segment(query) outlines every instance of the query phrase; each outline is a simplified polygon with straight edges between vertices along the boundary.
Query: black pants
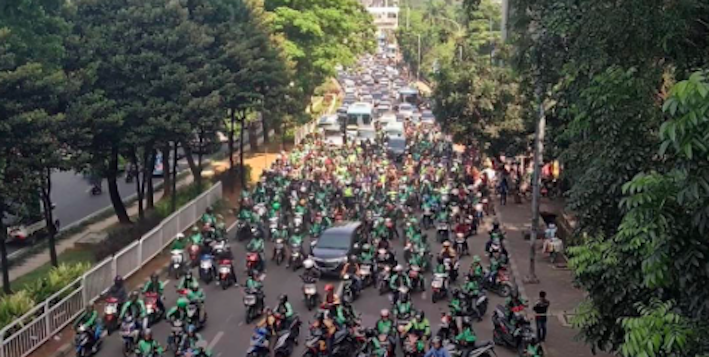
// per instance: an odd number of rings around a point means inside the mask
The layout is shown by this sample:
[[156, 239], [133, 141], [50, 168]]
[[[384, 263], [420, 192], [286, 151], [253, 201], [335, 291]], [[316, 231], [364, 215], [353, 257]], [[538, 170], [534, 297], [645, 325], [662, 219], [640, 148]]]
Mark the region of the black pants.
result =
[[546, 341], [545, 340], [547, 333], [547, 323], [546, 319], [542, 319], [538, 318], [536, 320], [537, 337], [540, 342]]

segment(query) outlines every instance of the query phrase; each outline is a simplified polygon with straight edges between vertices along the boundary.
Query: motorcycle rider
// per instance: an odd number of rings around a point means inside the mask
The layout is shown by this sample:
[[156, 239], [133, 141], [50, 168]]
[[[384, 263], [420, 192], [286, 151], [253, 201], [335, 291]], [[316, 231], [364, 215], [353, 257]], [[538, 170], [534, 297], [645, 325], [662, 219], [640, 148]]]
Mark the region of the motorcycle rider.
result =
[[423, 356], [425, 357], [451, 357], [450, 354], [444, 346], [443, 347], [442, 341], [440, 337], [437, 336], [432, 339], [432, 343], [431, 347], [428, 352]]
[[260, 305], [263, 306], [264, 293], [263, 292], [263, 285], [260, 279], [257, 271], [252, 270], [247, 274], [249, 274], [245, 284], [245, 290], [253, 290], [258, 291], [256, 295]]
[[412, 303], [408, 294], [399, 294], [401, 295], [395, 305], [395, 313], [398, 319], [402, 315], [409, 315], [412, 313], [413, 309]]
[[484, 278], [485, 272], [483, 267], [481, 263], [481, 258], [477, 255], [473, 255], [472, 262], [469, 269], [468, 278], [472, 281], [480, 281]]
[[156, 303], [159, 310], [163, 312], [166, 311], [162, 299], [163, 301], [164, 282], [159, 281], [159, 277], [155, 272], [151, 276], [149, 281], [144, 284], [142, 291], [143, 294], [148, 293], [156, 293], [158, 296]]
[[393, 301], [395, 305], [399, 298], [398, 290], [400, 286], [404, 286], [411, 290], [411, 282], [407, 274], [403, 273], [403, 268], [401, 265], [397, 265], [394, 267], [394, 271], [390, 278], [390, 288], [393, 292]]
[[373, 247], [368, 243], [364, 243], [360, 252], [359, 260], [364, 264], [372, 264], [374, 260], [375, 256], [375, 251]]
[[425, 316], [424, 311], [418, 311], [415, 315], [413, 319], [405, 326], [405, 331], [416, 334], [419, 338], [425, 342], [431, 337], [431, 330], [429, 320]]
[[475, 347], [475, 342], [477, 341], [477, 337], [475, 333], [472, 328], [472, 324], [469, 317], [463, 317], [463, 328], [462, 332], [458, 334], [455, 338], [456, 343], [461, 350], [468, 350]]
[[118, 305], [120, 306], [125, 303], [128, 297], [128, 293], [125, 287], [123, 278], [118, 274], [114, 279], [114, 283], [109, 289], [107, 296], [113, 297], [118, 300]]
[[166, 319], [170, 321], [177, 320], [181, 320], [185, 324], [189, 323], [188, 319], [187, 308], [189, 304], [189, 298], [181, 297], [177, 299], [176, 306], [172, 308], [168, 311], [166, 315]]
[[378, 334], [375, 329], [367, 328], [364, 333], [367, 341], [363, 351], [367, 356], [382, 357], [386, 356], [388, 351], [381, 346], [381, 343], [378, 338]]
[[204, 224], [209, 225], [213, 228], [216, 224], [216, 216], [214, 215], [212, 207], [207, 207], [204, 214], [202, 215], [201, 219]]
[[276, 307], [275, 311], [283, 317], [283, 324], [284, 328], [288, 328], [293, 320], [295, 314], [291, 304], [288, 301], [288, 295], [282, 294], [279, 298], [279, 302], [277, 307]]
[[451, 259], [452, 263], [455, 262], [456, 257], [456, 253], [454, 249], [451, 247], [451, 243], [449, 240], [445, 240], [442, 244], [442, 248], [439, 254], [439, 260], [443, 260], [447, 258]]
[[334, 291], [334, 286], [331, 284], [326, 284], [324, 289], [326, 294], [322, 305], [324, 309], [330, 311], [338, 305], [340, 304], [340, 299]]
[[390, 344], [393, 345], [394, 341], [394, 323], [390, 317], [390, 313], [388, 309], [382, 309], [380, 312], [380, 319], [376, 323], [376, 329], [378, 333], [383, 335], [387, 335], [390, 341]]
[[197, 333], [197, 329], [195, 325], [189, 325], [186, 330], [185, 336], [182, 340], [182, 345], [181, 347], [182, 351], [195, 348], [199, 343], [205, 341], [201, 335]]
[[315, 266], [315, 262], [311, 259], [306, 259], [303, 263], [304, 270], [301, 276], [302, 279], [304, 280], [316, 282], [320, 277], [320, 272]]
[[87, 330], [89, 338], [89, 345], [95, 353], [95, 347], [96, 341], [100, 338], [102, 331], [101, 325], [98, 320], [98, 314], [93, 303], [88, 303], [84, 311], [74, 323], [74, 328], [75, 330], [79, 328], [79, 326], [84, 326]]
[[517, 288], [513, 288], [511, 292], [509, 297], [506, 298], [505, 303], [505, 307], [508, 313], [508, 318], [515, 326], [516, 324], [517, 314], [513, 310], [514, 308], [527, 307], [528, 305], [527, 301], [521, 297]]
[[187, 270], [176, 286], [177, 289], [180, 290], [184, 289], [186, 290], [190, 288], [191, 286], [195, 285], [199, 285], [199, 282], [193, 277], [192, 272], [191, 270]]
[[153, 339], [152, 332], [150, 329], [145, 329], [143, 333], [143, 337], [138, 343], [135, 352], [136, 356], [142, 357], [161, 356], [163, 353], [163, 349], [157, 341]]
[[144, 301], [140, 299], [140, 295], [135, 291], [130, 293], [128, 301], [122, 306], [121, 311], [119, 317], [122, 321], [126, 314], [130, 314], [138, 321], [140, 321], [141, 328], [147, 328], [146, 321], [142, 321], [146, 318], [146, 311]]
[[203, 237], [199, 227], [195, 225], [191, 230], [191, 234], [189, 240], [190, 243], [196, 245], [201, 246], [203, 242]]
[[354, 287], [357, 292], [361, 291], [362, 287], [362, 283], [359, 274], [360, 269], [356, 255], [351, 255], [341, 271], [341, 277], [347, 274], [352, 278]]
[[258, 253], [259, 259], [258, 270], [265, 271], [265, 262], [264, 255], [265, 243], [261, 234], [256, 234], [250, 241], [247, 246], [247, 251], [253, 253]]
[[468, 276], [467, 280], [462, 289], [464, 295], [468, 301], [468, 307], [474, 312], [477, 317], [478, 321], [482, 321], [482, 315], [478, 309], [476, 303], [477, 299], [481, 292], [479, 287], [478, 280], [472, 279]]
[[171, 246], [171, 250], [185, 250], [187, 246], [187, 242], [183, 233], [178, 233], [175, 237], [175, 239], [172, 244]]
[[230, 277], [234, 282], [234, 286], [239, 286], [233, 263], [234, 259], [234, 256], [232, 251], [228, 245], [224, 245], [226, 249], [220, 251], [215, 254], [215, 259], [221, 263], [221, 261], [229, 261], [230, 273]]

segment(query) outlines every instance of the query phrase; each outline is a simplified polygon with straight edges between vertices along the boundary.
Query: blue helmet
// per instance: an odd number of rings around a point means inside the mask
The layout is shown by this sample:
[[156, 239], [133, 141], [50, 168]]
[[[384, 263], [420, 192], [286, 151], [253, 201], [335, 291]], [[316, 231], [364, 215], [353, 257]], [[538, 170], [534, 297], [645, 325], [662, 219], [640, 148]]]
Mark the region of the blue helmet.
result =
[[190, 324], [187, 328], [187, 333], [192, 333], [196, 332], [196, 326], [192, 324]]
[[266, 336], [268, 333], [267, 329], [263, 327], [261, 327], [256, 329], [256, 334], [260, 336]]

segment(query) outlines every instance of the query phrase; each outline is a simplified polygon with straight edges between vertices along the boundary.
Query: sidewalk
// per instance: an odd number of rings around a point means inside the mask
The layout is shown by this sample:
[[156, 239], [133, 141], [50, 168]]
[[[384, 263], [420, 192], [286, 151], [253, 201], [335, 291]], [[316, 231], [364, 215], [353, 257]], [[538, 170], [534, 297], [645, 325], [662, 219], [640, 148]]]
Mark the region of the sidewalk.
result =
[[[571, 270], [555, 268], [546, 256], [540, 252], [541, 246], [541, 241], [537, 241], [537, 249], [535, 270], [540, 284], [526, 284], [521, 281], [529, 272], [529, 260], [530, 242], [522, 237], [531, 225], [531, 203], [526, 201], [521, 204], [514, 204], [511, 199], [506, 206], [501, 206], [496, 201], [497, 216], [503, 228], [507, 232], [506, 247], [510, 255], [511, 266], [516, 280], [520, 287], [520, 291], [533, 306], [541, 290], [546, 291], [551, 304], [549, 312], [552, 316], [548, 319], [548, 335], [544, 347], [547, 356], [558, 357], [593, 357], [589, 346], [577, 340], [577, 331], [572, 328], [568, 320], [578, 305], [584, 298], [584, 291], [577, 289], [573, 286], [573, 278]], [[555, 206], [544, 198], [540, 205], [545, 208]], [[598, 351], [595, 356], [612, 356]]]

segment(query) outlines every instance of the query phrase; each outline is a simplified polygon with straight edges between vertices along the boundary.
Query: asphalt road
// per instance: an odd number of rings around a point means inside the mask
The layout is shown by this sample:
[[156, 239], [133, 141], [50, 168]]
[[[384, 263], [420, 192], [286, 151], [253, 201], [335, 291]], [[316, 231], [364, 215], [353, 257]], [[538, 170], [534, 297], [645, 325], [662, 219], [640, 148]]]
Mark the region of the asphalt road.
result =
[[[66, 227], [95, 213], [111, 207], [111, 201], [108, 192], [106, 180], [102, 182], [103, 193], [97, 196], [91, 195], [90, 190], [92, 186], [82, 174], [71, 171], [65, 172], [56, 172], [52, 174], [52, 200], [55, 205], [54, 218], [59, 220], [61, 227]], [[122, 173], [117, 181], [119, 192], [125, 202], [137, 192], [135, 182], [126, 183]], [[8, 247], [8, 255], [25, 247], [21, 242], [9, 242]], [[179, 171], [188, 170], [188, 165], [184, 158], [178, 161]], [[227, 145], [223, 144], [220, 150], [212, 155], [227, 151]], [[155, 177], [154, 184], [162, 183], [162, 178]], [[248, 143], [248, 132], [245, 132], [245, 142]]]
[[[206, 307], [209, 317], [206, 326], [200, 334], [208, 341], [215, 357], [244, 355], [249, 345], [249, 341], [254, 329], [254, 323], [249, 325], [245, 324], [245, 310], [242, 302], [243, 288], [232, 287], [224, 292], [218, 285], [203, 286], [206, 296]], [[305, 325], [314, 319], [315, 312], [308, 312], [302, 299], [300, 272], [293, 272], [269, 261], [264, 282], [267, 306], [275, 307], [279, 295], [285, 293]], [[392, 308], [387, 295], [380, 296], [373, 287], [366, 289], [354, 305], [361, 315], [363, 326], [373, 326], [379, 317], [380, 310], [384, 308]], [[433, 304], [427, 292], [413, 294], [412, 299], [414, 307], [424, 311], [431, 324], [433, 334], [437, 331], [441, 313], [448, 311], [447, 300]], [[490, 302], [487, 314], [481, 323], [476, 322], [474, 328], [480, 340], [491, 340], [492, 334], [491, 312], [497, 304], [503, 304], [502, 298], [489, 294]], [[101, 357], [121, 357], [121, 339], [115, 335], [107, 338], [99, 355]], [[245, 281], [244, 261], [245, 257], [244, 243], [232, 242], [232, 249], [236, 257], [235, 266], [238, 271], [240, 284]], [[482, 254], [487, 234], [483, 233], [469, 240], [471, 254]], [[154, 335], [162, 344], [166, 344], [169, 328], [168, 323], [162, 322], [153, 327]], [[166, 306], [174, 306], [176, 300], [175, 281], [169, 281], [166, 290]], [[303, 343], [309, 332], [303, 327], [299, 339], [301, 343], [294, 351], [293, 356], [301, 356], [304, 350]], [[440, 245], [435, 240], [435, 231], [427, 231], [435, 253], [440, 252]], [[399, 261], [403, 263], [403, 249], [401, 241], [396, 241], [392, 244], [396, 249]], [[495, 351], [500, 356], [516, 356], [511, 351], [503, 347], [496, 347]], [[467, 271], [472, 257], [468, 256], [463, 258], [461, 266], [461, 273]], [[331, 282], [335, 284], [340, 282], [322, 280], [318, 283], [320, 294], [325, 284]], [[427, 273], [426, 282], [429, 287], [431, 274]], [[267, 243], [267, 252], [270, 252], [271, 244]], [[457, 282], [462, 282], [463, 276]]]

